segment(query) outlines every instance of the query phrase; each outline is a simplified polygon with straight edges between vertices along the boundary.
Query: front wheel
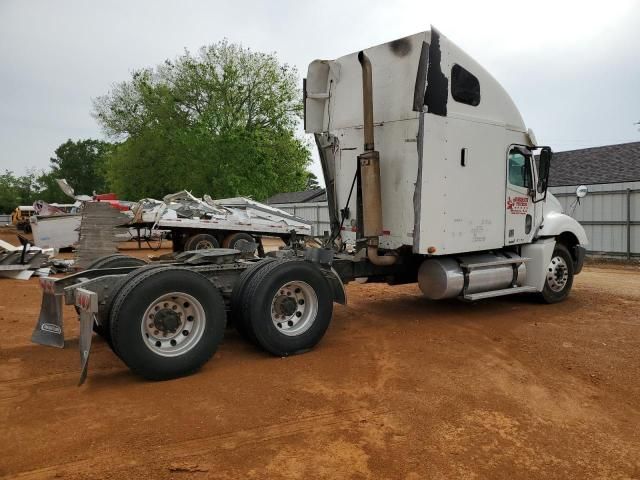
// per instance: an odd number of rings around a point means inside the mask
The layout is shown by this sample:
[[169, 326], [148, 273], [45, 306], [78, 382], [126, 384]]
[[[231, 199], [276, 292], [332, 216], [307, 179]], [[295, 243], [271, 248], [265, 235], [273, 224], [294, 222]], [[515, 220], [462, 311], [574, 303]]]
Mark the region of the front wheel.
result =
[[540, 294], [543, 301], [547, 303], [557, 303], [567, 298], [572, 287], [574, 275], [574, 265], [573, 260], [567, 248], [561, 244], [556, 244], [550, 263], [547, 267], [544, 288]]
[[225, 305], [221, 294], [206, 278], [198, 273], [178, 268], [152, 269], [131, 279], [115, 296], [110, 316], [110, 330], [113, 347], [117, 354], [134, 373], [151, 380], [164, 380], [187, 375], [197, 370], [212, 357], [222, 339], [226, 322]]

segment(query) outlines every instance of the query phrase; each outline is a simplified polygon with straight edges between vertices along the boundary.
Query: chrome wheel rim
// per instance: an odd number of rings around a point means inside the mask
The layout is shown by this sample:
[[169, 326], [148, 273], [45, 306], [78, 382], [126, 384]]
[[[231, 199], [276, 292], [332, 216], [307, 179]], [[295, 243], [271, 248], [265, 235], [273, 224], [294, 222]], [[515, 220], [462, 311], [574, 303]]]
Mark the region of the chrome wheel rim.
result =
[[194, 348], [199, 342], [204, 332], [206, 321], [204, 309], [198, 300], [184, 292], [171, 292], [154, 300], [146, 310], [142, 319], [141, 326], [142, 337], [145, 344], [153, 353], [166, 357], [174, 357], [182, 355]]
[[316, 293], [310, 285], [302, 281], [293, 281], [285, 284], [280, 287], [274, 296], [271, 305], [271, 315], [272, 321], [276, 329], [281, 333], [288, 336], [295, 336], [300, 335], [307, 331], [314, 323], [318, 312], [318, 301]]
[[556, 256], [552, 258], [547, 270], [547, 284], [552, 291], [556, 292], [560, 292], [566, 287], [569, 277], [569, 271], [568, 266], [564, 258], [559, 256]]

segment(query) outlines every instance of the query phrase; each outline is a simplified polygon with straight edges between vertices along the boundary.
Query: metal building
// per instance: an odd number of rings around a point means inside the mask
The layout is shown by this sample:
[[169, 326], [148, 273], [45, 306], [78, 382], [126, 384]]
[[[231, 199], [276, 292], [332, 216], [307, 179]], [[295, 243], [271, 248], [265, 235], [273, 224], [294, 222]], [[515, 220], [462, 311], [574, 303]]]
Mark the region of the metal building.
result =
[[[584, 227], [589, 239], [589, 253], [594, 254], [627, 257], [640, 257], [640, 142], [629, 143], [561, 152], [554, 154], [550, 176], [550, 190], [562, 204], [566, 212], [575, 217]], [[578, 202], [575, 194], [576, 188], [581, 185], [587, 186], [588, 194]]]
[[326, 193], [324, 189], [317, 189], [298, 192], [287, 192], [277, 194], [267, 199], [265, 203], [288, 212], [309, 221], [313, 222], [313, 235], [318, 236], [322, 236], [324, 232], [330, 230], [330, 223], [326, 197]]

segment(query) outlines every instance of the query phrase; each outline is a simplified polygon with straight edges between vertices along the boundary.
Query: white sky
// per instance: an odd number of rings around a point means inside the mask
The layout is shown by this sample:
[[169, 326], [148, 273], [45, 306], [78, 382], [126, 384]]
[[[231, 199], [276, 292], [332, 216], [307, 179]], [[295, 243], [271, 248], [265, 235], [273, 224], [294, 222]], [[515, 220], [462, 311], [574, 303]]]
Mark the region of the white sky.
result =
[[[22, 173], [29, 167], [46, 168], [55, 148], [69, 138], [103, 138], [98, 126], [90, 115], [92, 98], [106, 93], [113, 83], [128, 79], [133, 69], [154, 65], [183, 53], [184, 47], [192, 51], [225, 37], [256, 50], [276, 52], [280, 60], [297, 66], [302, 79], [311, 60], [318, 58], [332, 58], [427, 29], [432, 24], [475, 58], [500, 81], [518, 105], [527, 125], [536, 132], [539, 143], [550, 144], [555, 151], [640, 140], [640, 127], [633, 125], [640, 120], [640, 2], [632, 0], [586, 1], [438, 1], [251, 1], [219, 2], [213, 1], [119, 0], [115, 1], [61, 0], [54, 1], [0, 0], [0, 168]], [[312, 169], [321, 177], [317, 161]]]

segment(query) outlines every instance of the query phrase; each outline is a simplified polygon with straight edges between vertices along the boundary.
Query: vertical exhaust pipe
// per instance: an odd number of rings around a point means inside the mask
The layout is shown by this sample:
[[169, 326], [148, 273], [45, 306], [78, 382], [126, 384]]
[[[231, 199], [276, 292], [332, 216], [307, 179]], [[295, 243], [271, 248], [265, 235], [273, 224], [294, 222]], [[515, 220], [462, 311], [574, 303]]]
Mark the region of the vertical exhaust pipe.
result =
[[[372, 70], [371, 63], [369, 59], [363, 51], [360, 51], [358, 55], [358, 59], [361, 65], [362, 73], [363, 95], [363, 115], [364, 137], [364, 148], [365, 152], [374, 151], [374, 133], [373, 110]], [[375, 156], [379, 156], [377, 151]]]
[[383, 232], [381, 192], [380, 163], [379, 152], [375, 151], [374, 136], [373, 107], [372, 74], [371, 62], [362, 50], [358, 55], [362, 70], [363, 96], [364, 153], [358, 157], [362, 190], [363, 216], [363, 235], [367, 240], [367, 256], [373, 265], [386, 266], [394, 264], [397, 260], [397, 256], [378, 256], [379, 237]]

